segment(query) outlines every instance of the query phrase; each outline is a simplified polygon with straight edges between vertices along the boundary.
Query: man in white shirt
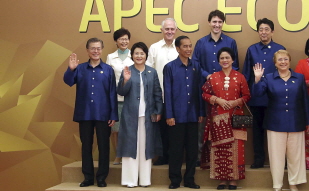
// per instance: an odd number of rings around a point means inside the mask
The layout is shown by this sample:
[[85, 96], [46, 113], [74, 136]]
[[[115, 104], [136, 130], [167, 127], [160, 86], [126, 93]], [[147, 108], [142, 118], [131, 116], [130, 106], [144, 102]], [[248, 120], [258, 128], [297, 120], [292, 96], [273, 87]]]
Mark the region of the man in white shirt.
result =
[[[173, 18], [167, 18], [162, 21], [161, 27], [161, 31], [163, 35], [163, 39], [151, 45], [149, 49], [148, 58], [146, 64], [156, 69], [158, 74], [159, 79], [161, 88], [163, 91], [163, 69], [165, 65], [171, 61], [176, 59], [178, 56], [174, 42], [175, 41], [174, 37], [177, 30], [177, 24]], [[160, 156], [154, 165], [161, 165], [168, 164], [168, 126], [166, 123], [164, 110], [162, 118], [159, 122], [161, 134], [162, 143], [163, 147], [163, 156]]]

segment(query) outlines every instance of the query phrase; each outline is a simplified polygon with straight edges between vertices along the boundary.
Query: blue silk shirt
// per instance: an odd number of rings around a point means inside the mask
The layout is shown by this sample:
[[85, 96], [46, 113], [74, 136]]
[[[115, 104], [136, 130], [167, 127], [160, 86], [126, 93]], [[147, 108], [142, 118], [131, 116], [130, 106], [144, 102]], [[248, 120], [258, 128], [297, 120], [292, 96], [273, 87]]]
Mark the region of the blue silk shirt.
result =
[[204, 104], [202, 100], [202, 89], [201, 91], [202, 83], [201, 70], [198, 62], [189, 59], [189, 62], [187, 66], [183, 64], [179, 57], [176, 59], [166, 64], [163, 70], [163, 75], [164, 95], [166, 115], [166, 119], [175, 118], [175, 122], [179, 123], [198, 122], [198, 117], [205, 116], [205, 111]]
[[202, 68], [202, 75], [205, 79], [208, 75], [218, 71], [221, 71], [222, 69], [218, 62], [217, 58], [217, 54], [220, 49], [224, 47], [227, 47], [232, 48], [235, 54], [235, 59], [233, 63], [233, 68], [234, 70], [238, 70], [239, 68], [238, 53], [236, 41], [228, 36], [222, 33], [221, 36], [217, 42], [216, 42], [212, 39], [211, 34], [208, 35], [198, 40], [195, 46], [194, 51], [192, 58], [192, 60], [195, 60], [199, 62]]
[[89, 120], [106, 121], [110, 120], [114, 120], [118, 121], [117, 95], [116, 90], [116, 83], [115, 78], [114, 71], [112, 67], [102, 62], [97, 66], [93, 68], [88, 61], [84, 63], [78, 65], [76, 69], [72, 72], [69, 67], [64, 75], [64, 81], [67, 85], [72, 86], [76, 83], [76, 97], [74, 115], [73, 120], [77, 122], [82, 121]]
[[306, 127], [309, 123], [309, 98], [305, 82], [304, 76], [291, 70], [291, 76], [286, 83], [279, 75], [278, 70], [273, 73], [267, 74], [256, 84], [254, 83], [252, 87], [252, 94], [256, 96], [261, 96], [266, 94], [269, 100], [269, 101], [265, 115], [263, 127], [268, 130], [279, 132], [297, 132], [304, 131]]
[[[253, 83], [255, 79], [253, 71], [253, 66], [257, 63], [261, 63], [263, 68], [265, 68], [264, 72], [264, 76], [266, 74], [275, 72], [276, 70], [275, 63], [274, 65], [273, 59], [274, 53], [281, 49], [286, 49], [283, 46], [272, 41], [267, 45], [264, 45], [264, 44], [260, 42], [252, 45], [249, 47], [247, 51], [245, 60], [243, 70], [242, 72], [246, 79], [248, 83], [249, 88], [251, 88]], [[268, 99], [266, 95], [259, 97], [253, 95], [248, 103], [248, 105], [253, 106], [267, 106], [268, 104]]]

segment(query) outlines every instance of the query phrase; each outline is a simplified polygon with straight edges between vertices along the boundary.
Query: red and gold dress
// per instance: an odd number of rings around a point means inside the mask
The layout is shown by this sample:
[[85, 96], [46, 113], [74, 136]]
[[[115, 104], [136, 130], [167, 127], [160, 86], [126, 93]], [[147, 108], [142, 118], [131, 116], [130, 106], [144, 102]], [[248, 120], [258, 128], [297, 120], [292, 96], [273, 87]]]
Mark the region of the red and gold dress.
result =
[[[229, 110], [224, 110], [222, 107], [215, 103], [217, 97], [227, 100], [237, 100], [239, 108], [236, 110], [235, 114], [239, 115], [243, 115], [243, 108], [242, 110], [243, 101], [247, 102], [250, 98], [250, 92], [245, 77], [240, 73], [234, 70], [231, 70], [227, 83], [225, 78], [226, 76], [223, 71], [217, 72], [211, 75], [210, 79], [203, 85], [203, 98], [207, 103], [207, 113], [204, 137], [204, 144], [201, 162], [201, 168], [205, 169], [210, 167], [210, 178], [220, 180], [239, 180], [245, 178], [244, 147], [244, 141], [247, 140], [247, 134], [246, 129], [232, 129], [231, 118], [234, 108]], [[211, 139], [211, 149], [207, 145], [207, 141]], [[228, 84], [228, 88], [224, 88], [224, 84]]]
[[[303, 74], [305, 77], [306, 84], [308, 84], [309, 82], [309, 58], [305, 59], [303, 59], [299, 61], [295, 69], [295, 72]], [[309, 170], [309, 126], [306, 127], [305, 136], [305, 140], [306, 158], [306, 169]], [[308, 92], [309, 94], [309, 88], [307, 88]]]

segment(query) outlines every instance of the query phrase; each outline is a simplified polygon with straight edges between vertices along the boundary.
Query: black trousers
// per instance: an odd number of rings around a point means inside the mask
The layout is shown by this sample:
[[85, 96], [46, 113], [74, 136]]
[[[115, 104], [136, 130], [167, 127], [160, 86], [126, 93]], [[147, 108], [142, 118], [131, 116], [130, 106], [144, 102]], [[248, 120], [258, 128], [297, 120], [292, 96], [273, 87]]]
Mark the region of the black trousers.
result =
[[263, 165], [265, 161], [264, 138], [266, 136], [264, 135], [264, 131], [263, 124], [265, 112], [267, 108], [268, 107], [256, 106], [251, 106], [250, 108], [253, 115], [253, 138], [254, 158], [254, 163], [258, 165]]
[[184, 176], [184, 183], [189, 184], [194, 183], [195, 168], [197, 159], [198, 149], [198, 122], [195, 123], [178, 123], [177, 122], [175, 126], [171, 126], [167, 129], [169, 129], [169, 177], [172, 184], [180, 184], [182, 180], [181, 170], [183, 159], [183, 155], [184, 149], [186, 152], [186, 170]]
[[82, 144], [82, 172], [84, 175], [85, 179], [94, 180], [94, 169], [92, 152], [94, 132], [94, 128], [96, 130], [97, 142], [99, 153], [98, 166], [98, 170], [96, 174], [96, 180], [104, 180], [107, 178], [109, 171], [109, 161], [110, 145], [110, 141], [111, 127], [108, 126], [108, 122], [100, 121], [79, 121], [79, 127], [80, 137]]

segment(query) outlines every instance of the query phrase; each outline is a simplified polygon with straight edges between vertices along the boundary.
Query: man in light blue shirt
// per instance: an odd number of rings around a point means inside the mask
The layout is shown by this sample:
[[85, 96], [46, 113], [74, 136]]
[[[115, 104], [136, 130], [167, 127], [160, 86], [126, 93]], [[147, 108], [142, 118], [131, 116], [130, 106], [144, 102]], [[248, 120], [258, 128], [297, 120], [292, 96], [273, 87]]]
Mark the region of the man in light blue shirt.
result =
[[[175, 35], [177, 31], [177, 25], [176, 21], [172, 18], [167, 18], [162, 21], [161, 30], [163, 37], [161, 40], [151, 45], [149, 49], [148, 58], [146, 64], [156, 69], [158, 74], [159, 79], [161, 88], [163, 89], [163, 69], [166, 64], [171, 61], [176, 59], [178, 57], [178, 53], [175, 46]], [[157, 165], [163, 165], [168, 164], [169, 158], [168, 152], [169, 148], [168, 133], [168, 126], [165, 119], [164, 110], [162, 116], [159, 122], [161, 137], [163, 149], [163, 156], [159, 156], [157, 160], [152, 164]]]

